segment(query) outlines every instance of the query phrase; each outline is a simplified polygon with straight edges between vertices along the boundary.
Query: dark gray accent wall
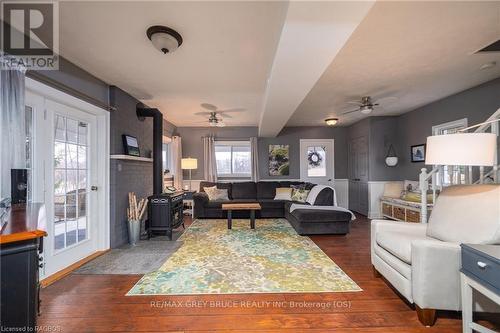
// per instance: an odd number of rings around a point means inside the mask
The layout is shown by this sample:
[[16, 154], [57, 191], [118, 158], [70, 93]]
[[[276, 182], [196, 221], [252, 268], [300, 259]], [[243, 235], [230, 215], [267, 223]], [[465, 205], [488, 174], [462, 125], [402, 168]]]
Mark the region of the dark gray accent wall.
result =
[[[36, 75], [45, 78], [44, 83], [51, 85], [56, 84], [54, 88], [59, 89], [63, 87], [69, 88], [69, 94], [73, 91], [87, 96], [96, 100], [106, 106], [109, 106], [109, 88], [108, 84], [75, 65], [62, 57], [59, 58], [59, 70], [41, 71], [34, 71]], [[29, 70], [28, 75], [30, 77], [30, 72], [34, 72]], [[81, 96], [75, 96], [79, 98]]]
[[[208, 136], [213, 136], [217, 139], [223, 139], [234, 140], [243, 139], [247, 140], [251, 137], [256, 137], [258, 134], [258, 127], [222, 127], [218, 128], [206, 127], [177, 127], [174, 134], [180, 136], [182, 141], [182, 153], [183, 157], [190, 157], [198, 159], [198, 169], [192, 171], [192, 179], [199, 180], [204, 180], [204, 162], [202, 138]], [[184, 171], [184, 179], [187, 179], [188, 175], [188, 171]]]
[[391, 144], [396, 148], [398, 142], [397, 131], [397, 117], [372, 117], [370, 120], [369, 143], [369, 181], [385, 181], [394, 180], [395, 172], [395, 167], [388, 167], [385, 163], [385, 158]]
[[498, 78], [478, 86], [437, 101], [400, 116], [397, 118], [397, 145], [395, 145], [399, 157], [398, 174], [399, 180], [408, 179], [417, 180], [421, 168], [425, 167], [424, 163], [411, 163], [410, 156], [410, 148], [412, 145], [421, 144], [426, 142], [426, 137], [432, 135], [432, 127], [444, 123], [464, 118], [467, 118], [469, 126], [485, 121], [490, 116], [500, 107], [500, 78]]
[[[259, 171], [261, 179], [300, 179], [300, 139], [334, 139], [334, 172], [337, 179], [347, 178], [347, 151], [346, 128], [338, 127], [331, 128], [318, 126], [314, 127], [285, 127], [276, 138], [259, 138], [258, 142], [259, 160]], [[289, 176], [284, 176], [278, 177], [269, 175], [268, 166], [268, 148], [270, 144], [286, 144], [290, 145], [290, 172]]]
[[[347, 164], [345, 160], [347, 156], [346, 143], [346, 128], [312, 127], [285, 127], [276, 138], [258, 138], [259, 162], [259, 171], [261, 179], [296, 179], [300, 178], [300, 167], [299, 152], [300, 139], [335, 139], [335, 178], [347, 178]], [[258, 127], [235, 127], [213, 128], [191, 127], [177, 127], [175, 134], [181, 136], [182, 142], [183, 157], [193, 157], [198, 159], [198, 169], [191, 174], [193, 179], [200, 180], [204, 178], [203, 168], [204, 162], [202, 141], [202, 137], [212, 135], [217, 139], [237, 140], [242, 139], [247, 140], [251, 137], [256, 137], [258, 134]], [[281, 177], [269, 176], [268, 171], [268, 144], [290, 144], [290, 175]], [[184, 172], [184, 177], [188, 176], [188, 172]]]
[[[128, 241], [126, 209], [128, 205], [128, 192], [135, 192], [138, 198], [143, 198], [153, 194], [153, 183], [152, 179], [153, 171], [153, 167], [152, 163], [131, 161], [127, 160], [111, 160], [110, 167], [110, 225], [111, 247], [114, 248], [124, 244]], [[146, 118], [142, 121], [137, 118], [136, 111], [137, 100], [117, 87], [110, 87], [110, 102], [116, 109], [110, 116], [110, 154], [123, 154], [124, 150], [122, 142], [122, 134], [127, 134], [137, 137], [139, 144], [141, 156], [147, 156], [152, 151], [153, 145], [153, 122], [152, 118]]]
[[153, 190], [153, 170], [152, 163], [138, 162], [133, 161], [117, 160], [110, 160], [110, 244], [111, 248], [116, 248], [127, 243], [128, 239], [126, 209], [128, 206], [128, 192], [135, 192], [138, 198], [144, 198], [152, 194]]
[[[110, 201], [111, 247], [114, 248], [124, 244], [128, 241], [126, 218], [126, 209], [128, 205], [128, 192], [135, 192], [138, 198], [145, 198], [153, 193], [153, 163], [124, 160], [111, 160], [110, 167]], [[153, 148], [153, 118], [146, 118], [142, 121], [137, 118], [136, 111], [136, 106], [139, 101], [122, 90], [116, 87], [110, 87], [110, 101], [112, 106], [116, 107], [116, 111], [112, 112], [110, 116], [110, 154], [124, 154], [122, 135], [127, 134], [137, 137], [139, 143], [141, 156], [149, 156]], [[176, 130], [174, 125], [164, 119], [164, 135], [171, 135]]]

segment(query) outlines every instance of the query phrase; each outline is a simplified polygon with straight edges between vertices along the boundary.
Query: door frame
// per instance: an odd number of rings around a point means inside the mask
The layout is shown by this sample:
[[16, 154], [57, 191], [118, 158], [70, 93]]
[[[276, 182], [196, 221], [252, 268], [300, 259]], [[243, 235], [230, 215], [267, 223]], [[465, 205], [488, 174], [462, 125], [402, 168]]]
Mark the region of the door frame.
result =
[[[97, 231], [96, 246], [95, 252], [110, 249], [110, 197], [109, 199], [110, 179], [110, 116], [109, 111], [105, 110], [30, 78], [26, 78], [25, 85], [26, 91], [43, 97], [43, 115], [34, 116], [36, 120], [46, 119], [45, 99], [68, 106], [96, 117], [97, 133], [97, 163], [98, 176], [97, 177], [97, 185], [100, 190], [97, 193], [97, 214], [100, 218], [99, 223], [96, 224]], [[45, 202], [45, 195], [52, 195], [52, 184], [46, 185], [45, 169], [48, 162], [44, 160], [42, 164], [38, 164], [38, 168], [33, 175], [33, 177], [43, 177], [43, 184], [42, 188], [33, 187], [36, 192], [34, 199]], [[36, 136], [50, 137], [45, 133], [37, 133], [35, 130], [35, 139], [34, 159], [40, 160], [42, 153], [48, 156], [45, 151], [49, 149], [48, 145], [37, 142]], [[40, 270], [41, 278], [45, 278], [67, 267], [63, 267], [52, 271], [45, 271], [45, 264], [44, 268]], [[46, 249], [49, 253], [53, 254], [54, 249]], [[40, 132], [45, 132], [42, 128]]]
[[331, 180], [329, 185], [333, 186], [335, 182], [335, 150], [334, 139], [299, 139], [299, 153], [300, 159], [299, 157], [300, 169], [300, 177], [301, 181], [316, 178], [314, 177], [305, 177], [302, 175], [306, 175], [307, 169], [305, 162], [302, 157], [302, 149], [304, 145], [306, 145], [318, 142], [327, 142], [331, 143], [332, 150], [331, 155], [331, 167], [330, 165], [332, 171], [331, 175], [327, 175]]

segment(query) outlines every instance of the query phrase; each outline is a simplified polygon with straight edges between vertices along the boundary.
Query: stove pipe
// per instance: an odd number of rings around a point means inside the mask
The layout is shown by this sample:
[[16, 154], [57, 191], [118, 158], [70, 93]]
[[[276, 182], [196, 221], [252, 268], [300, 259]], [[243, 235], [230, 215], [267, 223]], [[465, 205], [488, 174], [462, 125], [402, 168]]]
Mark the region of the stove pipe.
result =
[[143, 121], [147, 117], [153, 117], [153, 195], [160, 195], [163, 191], [163, 165], [162, 156], [163, 134], [163, 115], [158, 109], [154, 108], [147, 108], [143, 103], [138, 103], [136, 109], [136, 113], [139, 120]]

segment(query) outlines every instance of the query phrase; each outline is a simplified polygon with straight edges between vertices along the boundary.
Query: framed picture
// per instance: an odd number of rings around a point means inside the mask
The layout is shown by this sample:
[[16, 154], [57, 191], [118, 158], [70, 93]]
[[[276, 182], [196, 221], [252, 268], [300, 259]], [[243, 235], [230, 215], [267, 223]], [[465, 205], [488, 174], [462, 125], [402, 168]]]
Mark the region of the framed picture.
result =
[[289, 176], [289, 145], [269, 145], [269, 176]]
[[122, 137], [124, 148], [125, 154], [127, 155], [136, 156], [140, 156], [140, 152], [137, 138], [129, 135], [128, 135], [123, 134]]
[[421, 144], [419, 145], [415, 145], [411, 146], [411, 162], [415, 163], [420, 162], [424, 162], [425, 160], [425, 156], [426, 146], [425, 144]]

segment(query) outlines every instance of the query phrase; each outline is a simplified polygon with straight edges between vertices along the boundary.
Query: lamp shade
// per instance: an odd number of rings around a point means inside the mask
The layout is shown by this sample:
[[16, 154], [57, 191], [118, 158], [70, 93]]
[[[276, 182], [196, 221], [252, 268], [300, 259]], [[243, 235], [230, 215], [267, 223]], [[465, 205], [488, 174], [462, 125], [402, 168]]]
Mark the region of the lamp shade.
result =
[[429, 165], [449, 165], [472, 166], [493, 166], [495, 163], [495, 154], [497, 147], [497, 138], [495, 134], [489, 133], [459, 133], [455, 134], [451, 134], [431, 136], [427, 138], [426, 153], [425, 163]]
[[181, 169], [186, 170], [192, 170], [197, 169], [197, 159], [195, 158], [182, 158], [181, 161]]

